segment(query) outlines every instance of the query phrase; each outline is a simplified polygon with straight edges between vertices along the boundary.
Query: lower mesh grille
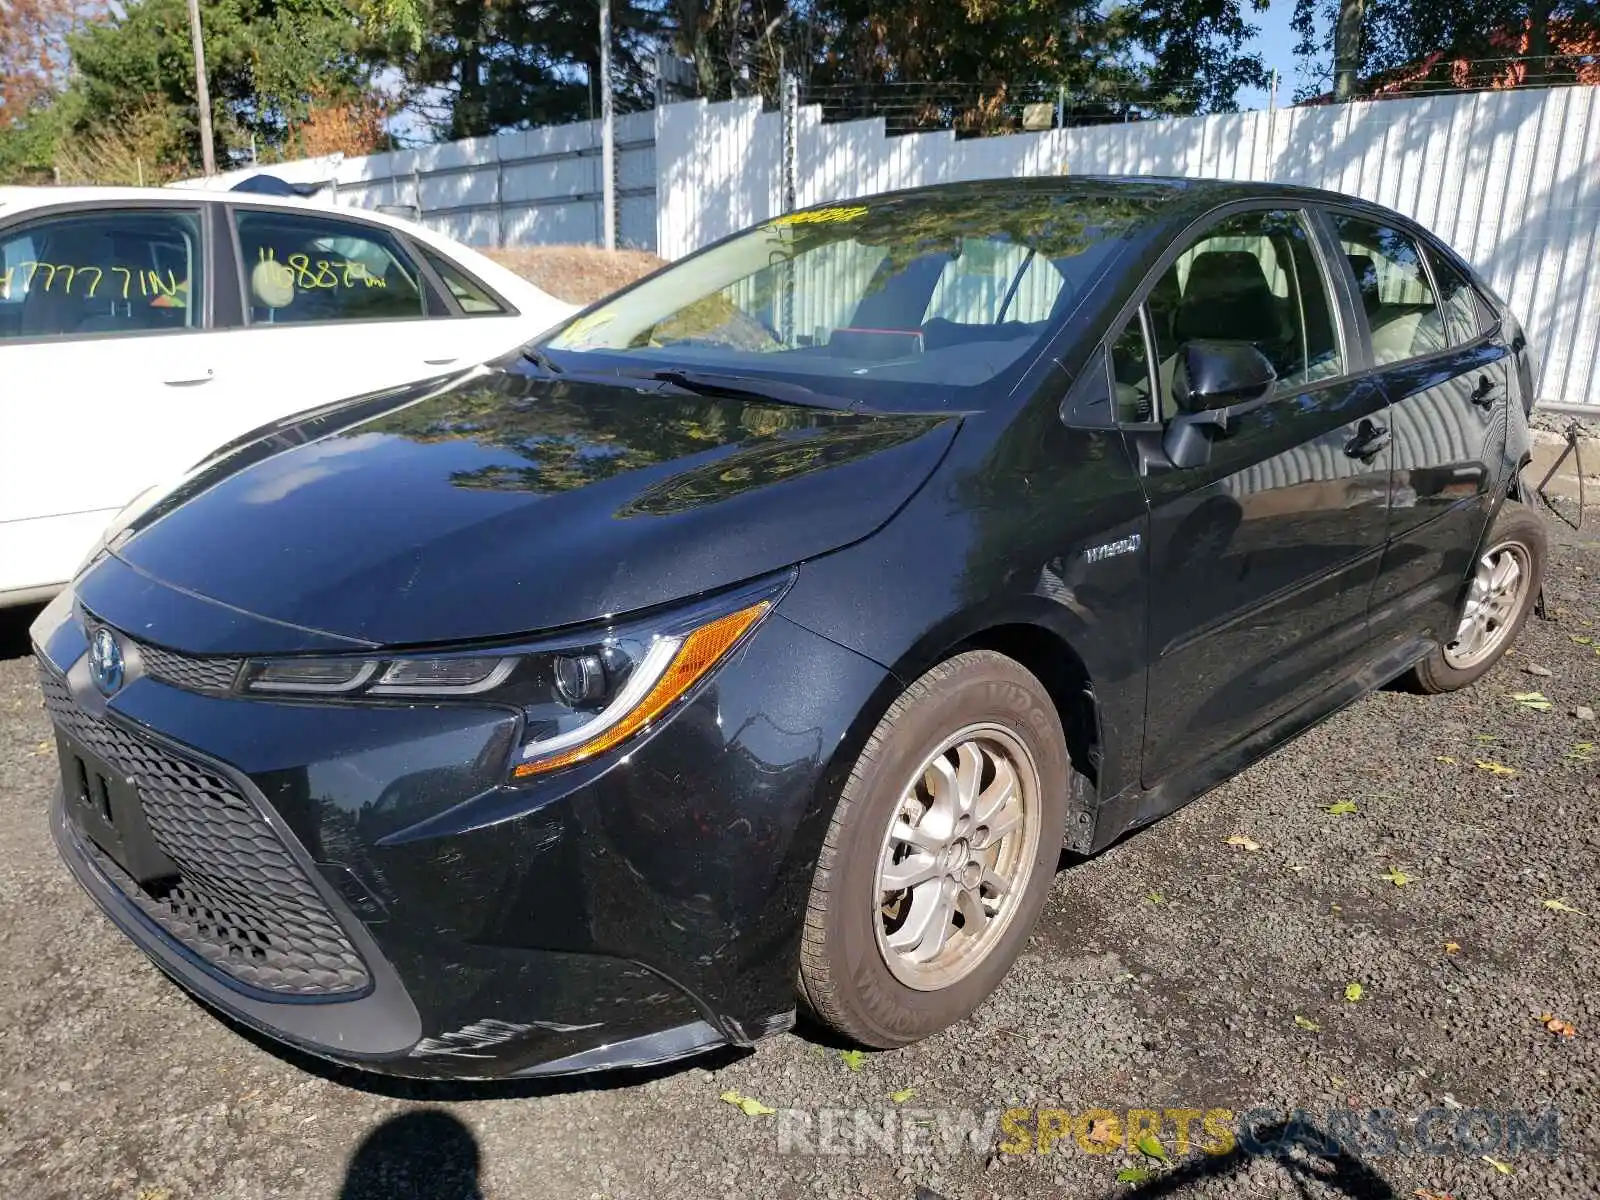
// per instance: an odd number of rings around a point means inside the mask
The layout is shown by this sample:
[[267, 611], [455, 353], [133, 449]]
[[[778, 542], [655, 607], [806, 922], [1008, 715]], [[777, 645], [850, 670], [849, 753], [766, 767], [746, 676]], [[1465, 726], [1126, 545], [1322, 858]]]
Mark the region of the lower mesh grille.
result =
[[74, 703], [63, 679], [41, 663], [39, 681], [52, 722], [132, 780], [155, 842], [178, 867], [177, 877], [144, 886], [125, 873], [88, 838], [82, 840], [99, 867], [137, 907], [178, 942], [233, 979], [266, 992], [301, 995], [335, 995], [364, 991], [371, 983], [366, 965], [305, 873], [261, 813], [235, 786], [217, 773], [87, 713]]

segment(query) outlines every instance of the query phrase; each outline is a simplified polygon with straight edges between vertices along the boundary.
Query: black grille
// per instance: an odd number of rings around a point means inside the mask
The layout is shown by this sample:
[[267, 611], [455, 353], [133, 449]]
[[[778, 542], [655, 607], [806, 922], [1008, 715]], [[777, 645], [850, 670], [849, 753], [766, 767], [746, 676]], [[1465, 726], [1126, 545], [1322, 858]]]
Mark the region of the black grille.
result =
[[147, 674], [173, 686], [200, 692], [226, 692], [231, 690], [244, 660], [236, 657], [193, 657], [160, 647], [124, 638], [137, 648]]
[[64, 681], [41, 663], [41, 687], [52, 722], [132, 779], [154, 840], [179, 869], [178, 877], [142, 887], [84, 837], [83, 843], [105, 873], [137, 907], [174, 938], [228, 976], [265, 992], [302, 995], [330, 995], [364, 991], [371, 981], [366, 966], [305, 873], [256, 807], [221, 775], [83, 711], [73, 701]]

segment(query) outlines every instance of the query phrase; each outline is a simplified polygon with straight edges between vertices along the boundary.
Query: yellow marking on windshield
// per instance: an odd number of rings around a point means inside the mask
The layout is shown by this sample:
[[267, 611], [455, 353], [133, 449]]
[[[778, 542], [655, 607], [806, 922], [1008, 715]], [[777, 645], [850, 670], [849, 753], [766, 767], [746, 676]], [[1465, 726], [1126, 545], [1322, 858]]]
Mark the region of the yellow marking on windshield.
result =
[[821, 224], [851, 221], [866, 215], [869, 211], [868, 207], [863, 205], [851, 205], [849, 206], [834, 206], [785, 214], [773, 219], [770, 224], [779, 227], [804, 224]]

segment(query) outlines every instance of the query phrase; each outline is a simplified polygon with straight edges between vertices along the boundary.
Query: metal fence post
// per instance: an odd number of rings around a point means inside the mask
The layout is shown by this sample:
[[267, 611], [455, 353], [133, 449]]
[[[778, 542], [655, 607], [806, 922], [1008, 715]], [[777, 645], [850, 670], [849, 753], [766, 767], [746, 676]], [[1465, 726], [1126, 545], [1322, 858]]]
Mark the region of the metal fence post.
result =
[[600, 64], [602, 140], [602, 223], [604, 247], [609, 251], [616, 249], [615, 141], [613, 92], [610, 75], [611, 59], [611, 14], [609, 0], [600, 0]]
[[506, 216], [504, 194], [504, 185], [505, 171], [501, 149], [500, 135], [494, 138], [496, 170], [495, 210], [496, 215], [497, 245], [502, 248], [506, 247]]
[[798, 157], [798, 78], [793, 72], [786, 72], [782, 77], [780, 99], [781, 108], [782, 158], [780, 177], [781, 194], [780, 205], [783, 212], [793, 211], [797, 203]]

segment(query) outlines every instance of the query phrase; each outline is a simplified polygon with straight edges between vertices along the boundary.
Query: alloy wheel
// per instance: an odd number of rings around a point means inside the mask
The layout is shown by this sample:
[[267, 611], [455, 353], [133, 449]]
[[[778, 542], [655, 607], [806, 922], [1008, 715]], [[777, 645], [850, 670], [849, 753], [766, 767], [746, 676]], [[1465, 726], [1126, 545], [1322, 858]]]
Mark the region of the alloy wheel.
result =
[[1517, 541], [1504, 541], [1493, 546], [1478, 559], [1454, 640], [1443, 651], [1448, 666], [1458, 670], [1470, 669], [1489, 658], [1497, 651], [1517, 619], [1533, 574], [1529, 549]]
[[897, 980], [911, 988], [930, 991], [948, 987], [974, 970], [1001, 940], [1020, 902], [1019, 892], [1038, 851], [1041, 824], [1038, 769], [1024, 744], [1001, 725], [981, 724], [960, 729], [929, 755], [907, 783], [885, 834], [879, 858], [877, 942], [884, 961]]

